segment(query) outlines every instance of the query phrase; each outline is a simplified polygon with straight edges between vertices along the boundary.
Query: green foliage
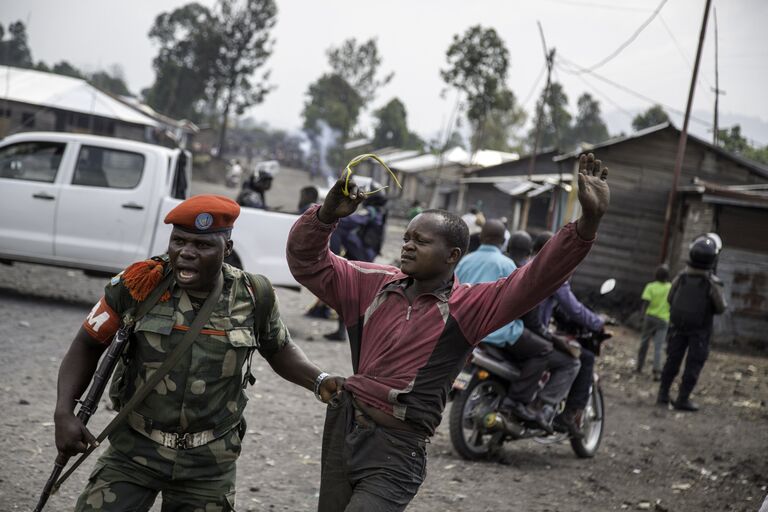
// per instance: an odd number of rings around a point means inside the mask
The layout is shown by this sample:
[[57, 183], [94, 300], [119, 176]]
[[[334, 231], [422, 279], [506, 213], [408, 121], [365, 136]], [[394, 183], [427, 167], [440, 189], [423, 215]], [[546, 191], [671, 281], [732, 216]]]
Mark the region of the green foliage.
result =
[[514, 96], [505, 85], [508, 70], [509, 54], [503, 41], [493, 28], [484, 29], [479, 24], [468, 29], [462, 37], [455, 34], [446, 54], [449, 67], [439, 72], [447, 85], [454, 87], [463, 93], [468, 101], [466, 114], [473, 131], [472, 139], [473, 147], [477, 149], [476, 144], [483, 144], [483, 129], [487, 118], [495, 112], [503, 112], [513, 108]]
[[584, 93], [579, 98], [577, 104], [577, 114], [571, 134], [571, 140], [577, 143], [582, 142], [598, 143], [609, 138], [607, 127], [601, 116], [600, 107], [599, 102], [594, 99], [590, 94]]
[[26, 27], [22, 21], [16, 21], [8, 25], [8, 33], [9, 37], [6, 40], [4, 28], [0, 24], [0, 65], [5, 65], [26, 68], [33, 68], [34, 65], [30, 49], [28, 45]]
[[[304, 118], [304, 129], [315, 147], [323, 146], [328, 150], [327, 163], [335, 167], [341, 166], [343, 158], [343, 146], [356, 122], [363, 105], [363, 101], [357, 91], [340, 76], [336, 74], [325, 74], [309, 86], [307, 93], [308, 97], [302, 114]], [[324, 122], [334, 135], [327, 134], [323, 126]]]
[[158, 54], [152, 62], [157, 77], [151, 87], [144, 92], [144, 100], [154, 109], [173, 118], [184, 118], [200, 122], [208, 105], [206, 94], [211, 85], [216, 72], [217, 59], [221, 38], [217, 22], [208, 8], [196, 3], [190, 3], [172, 11], [163, 13], [157, 16], [149, 34], [150, 39], [159, 46]]
[[505, 102], [511, 105], [507, 110], [494, 109], [482, 120], [478, 131], [472, 134], [471, 144], [472, 148], [481, 148], [502, 151], [522, 151], [520, 143], [512, 136], [524, 123], [526, 119], [526, 112], [517, 104], [512, 92], [507, 90], [501, 93], [511, 96]]
[[744, 137], [741, 133], [741, 127], [737, 124], [730, 128], [722, 129], [718, 131], [718, 144], [727, 151], [732, 152], [764, 164], [768, 164], [768, 145], [761, 147], [751, 144], [749, 140]]
[[91, 84], [100, 89], [116, 95], [130, 96], [131, 94], [126, 85], [121, 68], [116, 65], [114, 65], [111, 74], [105, 71], [98, 71], [90, 75], [88, 79]]
[[363, 101], [364, 106], [369, 104], [373, 100], [378, 89], [390, 82], [395, 73], [390, 73], [381, 78], [377, 76], [382, 60], [378, 50], [376, 39], [372, 38], [363, 43], [359, 43], [353, 38], [348, 38], [337, 48], [332, 47], [328, 50], [327, 54], [333, 73], [343, 78], [357, 93]]
[[223, 154], [228, 117], [231, 113], [242, 114], [247, 108], [262, 102], [272, 87], [268, 83], [268, 71], [257, 77], [257, 71], [263, 67], [272, 52], [273, 44], [271, 32], [276, 20], [277, 8], [274, 0], [219, 0], [212, 11], [199, 3], [191, 3], [158, 16], [149, 34], [151, 39], [160, 47], [153, 64], [156, 74], [155, 83], [145, 92], [145, 99], [150, 106], [169, 116], [200, 121], [209, 116], [220, 115], [219, 154]]
[[[571, 126], [572, 115], [567, 111], [568, 99], [561, 84], [554, 82], [550, 84], [548, 93], [544, 92], [539, 100], [543, 105], [540, 110], [542, 116], [541, 133], [539, 140], [539, 150], [546, 148], [566, 149], [573, 141]], [[529, 132], [528, 141], [529, 147], [534, 147], [538, 118]]]
[[374, 148], [395, 147], [406, 149], [422, 149], [424, 145], [424, 141], [417, 135], [409, 131], [407, 124], [407, 113], [404, 105], [398, 98], [394, 98], [383, 107], [374, 113], [377, 122], [372, 143]]
[[669, 117], [661, 105], [658, 104], [651, 107], [643, 113], [636, 115], [632, 122], [633, 130], [638, 131], [667, 122], [669, 121]]
[[85, 78], [85, 76], [75, 67], [67, 61], [64, 60], [59, 62], [52, 67], [51, 72], [58, 74], [75, 78]]

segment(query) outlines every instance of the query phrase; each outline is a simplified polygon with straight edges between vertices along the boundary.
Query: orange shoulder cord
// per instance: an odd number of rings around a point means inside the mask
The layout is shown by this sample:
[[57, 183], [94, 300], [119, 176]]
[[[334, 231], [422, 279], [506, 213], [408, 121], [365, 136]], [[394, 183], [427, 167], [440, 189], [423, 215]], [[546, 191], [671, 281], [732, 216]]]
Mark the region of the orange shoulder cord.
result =
[[[159, 284], [163, 277], [164, 267], [162, 263], [151, 259], [142, 261], [131, 264], [123, 273], [122, 279], [132, 298], [138, 301], [142, 301], [146, 299], [151, 291]], [[165, 291], [159, 300], [164, 302], [170, 299], [170, 291]]]

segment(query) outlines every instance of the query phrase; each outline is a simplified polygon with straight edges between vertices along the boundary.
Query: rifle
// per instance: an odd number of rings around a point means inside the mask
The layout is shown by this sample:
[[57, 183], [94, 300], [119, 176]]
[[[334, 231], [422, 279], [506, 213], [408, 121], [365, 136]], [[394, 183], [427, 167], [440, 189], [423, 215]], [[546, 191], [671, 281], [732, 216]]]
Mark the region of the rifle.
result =
[[[93, 377], [92, 383], [84, 400], [80, 401], [80, 407], [76, 416], [85, 426], [96, 410], [108, 382], [129, 341], [134, 323], [145, 315], [157, 303], [164, 292], [169, 288], [173, 273], [168, 273], [150, 294], [144, 302], [140, 303], [132, 320], [122, 325], [115, 334], [106, 354], [101, 360]], [[70, 457], [59, 453], [54, 462], [54, 467], [46, 483], [36, 506], [33, 512], [41, 512], [51, 495], [55, 493], [66, 478], [92, 453], [96, 446], [90, 444], [86, 450], [67, 472], [63, 477], [59, 478]], [[107, 429], [99, 437], [105, 436]]]
[[[85, 426], [96, 410], [110, 377], [128, 342], [132, 326], [123, 326], [117, 332], [105, 355], [100, 362], [94, 375], [92, 383], [85, 398], [81, 401], [77, 417]], [[45, 485], [34, 512], [41, 512], [50, 496], [56, 492], [60, 485], [59, 476], [70, 458], [60, 452], [55, 460], [52, 472]], [[94, 447], [90, 446], [86, 453], [92, 451]]]

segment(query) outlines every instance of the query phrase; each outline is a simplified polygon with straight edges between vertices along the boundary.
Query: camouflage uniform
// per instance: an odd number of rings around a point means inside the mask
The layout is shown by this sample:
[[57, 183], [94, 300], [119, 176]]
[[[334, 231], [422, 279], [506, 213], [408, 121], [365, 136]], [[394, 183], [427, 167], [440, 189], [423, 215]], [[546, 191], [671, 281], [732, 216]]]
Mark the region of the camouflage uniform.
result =
[[[277, 302], [272, 308], [266, 335], [260, 339], [253, 330], [258, 317], [244, 271], [223, 264], [224, 283], [221, 297], [198, 338], [182, 359], [132, 413], [128, 422], [110, 436], [110, 447], [99, 459], [76, 506], [76, 511], [149, 510], [158, 492], [163, 492], [163, 511], [189, 511], [212, 512], [234, 510], [236, 464], [245, 428], [242, 413], [247, 401], [244, 389], [243, 366], [252, 350], [258, 349], [262, 356], [272, 355], [290, 341], [290, 336], [280, 317]], [[128, 355], [128, 365], [117, 369], [110, 394], [118, 407], [161, 365], [164, 359], [179, 343], [195, 317], [197, 300], [179, 287], [171, 287], [169, 301], [160, 302], [136, 323]], [[113, 310], [124, 318], [133, 313], [136, 303], [118, 275], [105, 289], [105, 300]], [[163, 445], [158, 440], [186, 433], [200, 433], [210, 442], [191, 448], [175, 448]]]

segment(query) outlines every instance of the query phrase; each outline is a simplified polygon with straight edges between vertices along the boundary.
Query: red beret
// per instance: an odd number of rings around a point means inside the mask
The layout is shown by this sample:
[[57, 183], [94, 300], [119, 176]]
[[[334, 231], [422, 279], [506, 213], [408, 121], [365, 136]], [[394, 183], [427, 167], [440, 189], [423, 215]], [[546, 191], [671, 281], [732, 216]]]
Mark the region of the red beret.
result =
[[164, 219], [165, 224], [170, 224], [192, 233], [202, 234], [226, 231], [232, 228], [234, 223], [240, 212], [240, 207], [236, 202], [229, 198], [217, 195], [197, 195], [184, 201], [171, 210]]

